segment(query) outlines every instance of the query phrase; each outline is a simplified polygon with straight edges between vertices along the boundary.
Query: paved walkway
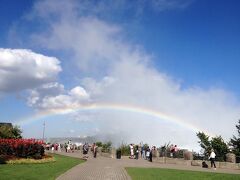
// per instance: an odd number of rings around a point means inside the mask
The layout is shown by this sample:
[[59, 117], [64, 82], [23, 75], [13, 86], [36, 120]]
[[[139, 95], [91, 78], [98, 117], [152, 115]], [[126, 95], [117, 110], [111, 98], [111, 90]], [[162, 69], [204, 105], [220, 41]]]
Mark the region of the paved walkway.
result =
[[[219, 169], [215, 170], [209, 169], [205, 169], [200, 167], [171, 164], [167, 164], [153, 163], [141, 159], [137, 160], [126, 158], [128, 157], [123, 157], [123, 159], [116, 159], [101, 157], [94, 158], [90, 156], [87, 161], [87, 162], [79, 164], [57, 178], [57, 180], [130, 180], [131, 178], [127, 173], [124, 167], [143, 167], [166, 168], [171, 169], [190, 170], [195, 171], [214, 172], [223, 173], [236, 174], [240, 174], [240, 170], [226, 169]], [[83, 156], [79, 152], [69, 153], [62, 152], [58, 154], [81, 158]]]

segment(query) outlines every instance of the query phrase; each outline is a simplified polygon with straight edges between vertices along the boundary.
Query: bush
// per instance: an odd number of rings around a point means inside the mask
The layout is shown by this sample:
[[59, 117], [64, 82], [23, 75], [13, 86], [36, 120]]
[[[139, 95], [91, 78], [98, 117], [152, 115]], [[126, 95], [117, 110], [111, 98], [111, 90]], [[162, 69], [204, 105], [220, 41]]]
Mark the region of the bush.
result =
[[107, 142], [106, 144], [102, 144], [102, 152], [109, 153], [111, 152], [112, 144], [111, 142]]
[[44, 150], [43, 143], [42, 141], [37, 141], [33, 139], [0, 139], [0, 153], [1, 155], [18, 157], [19, 158], [32, 158], [41, 159], [44, 154]]
[[96, 146], [101, 147], [103, 146], [103, 143], [99, 141], [100, 142], [96, 142]]
[[121, 151], [121, 155], [126, 156], [130, 156], [130, 150], [129, 145], [125, 144], [123, 144], [116, 150]]
[[6, 164], [6, 160], [7, 160], [6, 156], [2, 155], [0, 155], [0, 164]]

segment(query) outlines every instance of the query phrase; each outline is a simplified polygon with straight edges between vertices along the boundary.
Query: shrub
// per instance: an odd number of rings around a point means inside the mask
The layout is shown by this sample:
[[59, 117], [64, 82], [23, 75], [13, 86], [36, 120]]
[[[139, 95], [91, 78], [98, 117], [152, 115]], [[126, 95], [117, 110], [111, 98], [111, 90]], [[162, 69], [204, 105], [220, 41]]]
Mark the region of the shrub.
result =
[[33, 139], [0, 139], [0, 153], [1, 155], [10, 156], [14, 156], [20, 158], [34, 158], [41, 159], [44, 154], [44, 150], [43, 143], [42, 141], [38, 141]]
[[121, 154], [125, 156], [129, 156], [130, 154], [130, 150], [129, 145], [125, 144], [123, 144], [116, 150], [121, 151]]
[[0, 155], [0, 164], [6, 164], [6, 161], [7, 159], [5, 155]]
[[107, 143], [102, 144], [102, 152], [109, 153], [110, 153], [112, 147], [112, 143], [111, 142], [107, 142]]
[[99, 141], [100, 142], [96, 142], [96, 146], [101, 147], [103, 146], [103, 143]]

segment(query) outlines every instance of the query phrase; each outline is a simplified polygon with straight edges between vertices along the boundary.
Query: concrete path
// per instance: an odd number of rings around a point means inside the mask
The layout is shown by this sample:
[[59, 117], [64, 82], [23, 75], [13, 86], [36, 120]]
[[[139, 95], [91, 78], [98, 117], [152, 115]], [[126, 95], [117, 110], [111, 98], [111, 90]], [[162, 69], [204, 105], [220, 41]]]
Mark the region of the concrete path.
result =
[[[165, 168], [169, 169], [190, 170], [195, 171], [214, 172], [223, 173], [236, 174], [240, 174], [240, 170], [228, 169], [219, 169], [215, 170], [211, 169], [205, 169], [200, 167], [171, 164], [152, 163], [142, 159], [136, 160], [125, 157], [121, 159], [116, 159], [101, 157], [93, 158], [91, 155], [86, 162], [78, 165], [69, 170], [65, 173], [58, 177], [57, 180], [131, 180], [130, 176], [126, 173], [125, 167], [144, 167]], [[63, 152], [58, 154], [81, 158], [83, 156], [79, 152], [69, 153], [65, 153]]]

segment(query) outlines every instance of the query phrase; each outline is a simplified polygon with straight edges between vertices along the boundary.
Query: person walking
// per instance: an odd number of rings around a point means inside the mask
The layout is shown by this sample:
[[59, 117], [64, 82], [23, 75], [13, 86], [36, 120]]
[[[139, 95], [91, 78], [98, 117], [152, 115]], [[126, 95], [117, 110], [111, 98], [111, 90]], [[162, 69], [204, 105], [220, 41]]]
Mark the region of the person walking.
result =
[[211, 152], [209, 158], [211, 162], [211, 168], [213, 168], [213, 165], [215, 170], [216, 170], [215, 159], [216, 155], [213, 149], [211, 149]]

